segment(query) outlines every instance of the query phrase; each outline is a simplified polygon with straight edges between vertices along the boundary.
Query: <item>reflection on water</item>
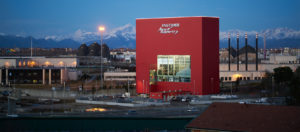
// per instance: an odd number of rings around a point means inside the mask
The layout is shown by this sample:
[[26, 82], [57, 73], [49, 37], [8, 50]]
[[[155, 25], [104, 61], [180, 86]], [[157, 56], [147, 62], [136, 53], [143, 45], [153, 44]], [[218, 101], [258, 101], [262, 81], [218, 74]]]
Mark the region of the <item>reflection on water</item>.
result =
[[87, 112], [101, 112], [108, 111], [106, 109], [102, 108], [91, 108], [84, 110]]

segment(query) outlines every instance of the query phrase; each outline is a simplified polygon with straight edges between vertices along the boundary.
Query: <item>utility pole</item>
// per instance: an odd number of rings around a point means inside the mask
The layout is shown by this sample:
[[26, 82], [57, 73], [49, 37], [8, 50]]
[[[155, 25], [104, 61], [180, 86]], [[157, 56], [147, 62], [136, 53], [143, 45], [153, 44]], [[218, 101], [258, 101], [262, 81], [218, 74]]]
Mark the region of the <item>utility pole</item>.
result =
[[129, 76], [127, 76], [128, 85], [127, 90], [128, 88], [127, 92], [130, 93], [129, 90]]
[[272, 81], [271, 79], [272, 83], [272, 96], [273, 98], [275, 94], [274, 93], [274, 75], [272, 75]]
[[232, 95], [233, 83], [231, 80], [231, 95]]
[[54, 100], [54, 95], [55, 87], [52, 87], [52, 97], [51, 104], [52, 102], [51, 107], [51, 113], [53, 116], [53, 106], [54, 102], [53, 104]]
[[96, 93], [97, 96], [97, 74], [96, 76], [96, 82], [95, 91], [94, 98]]
[[100, 84], [101, 83], [100, 87], [102, 90], [103, 86], [103, 80], [102, 75], [105, 75], [103, 74], [102, 65], [102, 45], [103, 47], [102, 43], [103, 39], [102, 41], [103, 32], [101, 32], [101, 47], [100, 45], [101, 50], [99, 51], [101, 51], [100, 55], [101, 53], [100, 58], [100, 71], [101, 69], [100, 74], [100, 82], [101, 80]]
[[102, 55], [103, 41], [103, 32], [105, 31], [105, 27], [103, 26], [99, 26], [99, 28], [98, 28], [100, 32], [101, 41], [100, 44], [101, 42], [100, 49], [100, 53], [101, 51], [100, 56], [100, 79], [101, 83], [100, 87], [102, 90], [103, 86], [103, 82], [102, 73], [104, 76], [102, 69]]
[[33, 55], [32, 48], [32, 36], [31, 39], [31, 59], [32, 57], [32, 53]]
[[65, 111], [65, 100], [66, 100], [65, 96], [66, 84], [64, 80], [64, 89], [63, 93], [64, 105], [64, 113]]

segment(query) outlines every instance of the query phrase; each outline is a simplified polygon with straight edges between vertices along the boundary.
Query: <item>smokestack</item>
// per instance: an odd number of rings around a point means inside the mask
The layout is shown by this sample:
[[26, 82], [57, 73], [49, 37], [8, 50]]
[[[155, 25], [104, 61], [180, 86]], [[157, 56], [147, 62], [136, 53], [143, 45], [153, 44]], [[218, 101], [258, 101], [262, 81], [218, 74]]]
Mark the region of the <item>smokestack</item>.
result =
[[258, 71], [258, 34], [256, 32], [256, 71]]
[[266, 36], [264, 32], [264, 60], [266, 60]]
[[245, 33], [245, 70], [248, 71], [248, 50], [247, 37], [247, 33]]
[[230, 48], [230, 33], [228, 33], [228, 69], [230, 72], [230, 53], [231, 55]]
[[239, 33], [237, 33], [237, 71], [239, 71]]

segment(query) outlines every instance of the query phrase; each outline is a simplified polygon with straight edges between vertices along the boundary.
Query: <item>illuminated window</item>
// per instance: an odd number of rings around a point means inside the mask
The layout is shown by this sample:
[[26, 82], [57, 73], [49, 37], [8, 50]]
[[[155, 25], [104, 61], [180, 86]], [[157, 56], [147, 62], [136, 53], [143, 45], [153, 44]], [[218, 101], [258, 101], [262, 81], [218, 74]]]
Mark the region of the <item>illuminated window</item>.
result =
[[72, 64], [72, 66], [76, 66], [77, 64], [77, 62], [75, 60]]
[[36, 65], [35, 61], [28, 61], [28, 66], [30, 67], [34, 67]]
[[10, 65], [10, 63], [9, 62], [5, 62], [5, 67], [9, 67]]
[[47, 60], [45, 63], [46, 66], [49, 66], [50, 64], [49, 60], [48, 62]]
[[157, 58], [157, 81], [177, 82], [190, 82], [191, 75], [190, 60], [190, 55], [158, 55]]
[[61, 61], [57, 64], [60, 66], [64, 66], [64, 62]]
[[32, 61], [31, 64], [31, 66], [35, 66], [36, 65], [35, 61]]

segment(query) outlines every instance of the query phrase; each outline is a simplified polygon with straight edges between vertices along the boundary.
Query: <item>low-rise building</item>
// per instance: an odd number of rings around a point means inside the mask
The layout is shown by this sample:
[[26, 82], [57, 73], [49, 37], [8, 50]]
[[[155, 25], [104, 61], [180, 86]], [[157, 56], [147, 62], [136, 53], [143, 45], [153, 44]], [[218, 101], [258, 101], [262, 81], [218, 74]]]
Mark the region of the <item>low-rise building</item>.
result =
[[4, 85], [15, 84], [61, 84], [65, 81], [70, 80], [77, 80], [77, 70], [76, 68], [78, 63], [77, 58], [71, 57], [34, 57], [0, 57], [0, 83]]
[[260, 80], [264, 78], [267, 71], [268, 72], [273, 73], [273, 69], [280, 67], [290, 67], [294, 72], [300, 65], [300, 64], [258, 64], [258, 69], [256, 72], [256, 65], [254, 64], [248, 64], [248, 70], [245, 70], [245, 64], [239, 64], [239, 70], [237, 70], [237, 64], [230, 64], [230, 72], [228, 69], [228, 64], [225, 63], [219, 64], [220, 74], [219, 73], [220, 81], [226, 82], [231, 81], [235, 81], [239, 78], [241, 80]]
[[78, 66], [82, 66], [93, 65], [101, 65], [101, 63], [104, 64], [108, 62], [107, 58], [103, 58], [102, 56], [102, 58], [99, 56], [79, 56], [77, 57], [78, 61]]
[[269, 63], [274, 64], [290, 64], [299, 63], [298, 59], [297, 61], [297, 56], [283, 55], [271, 55], [270, 58]]
[[110, 51], [111, 58], [114, 60], [124, 61], [130, 63], [134, 60], [136, 59], [136, 51], [133, 49], [124, 48], [120, 48], [118, 49], [114, 49]]
[[131, 81], [131, 82], [135, 81], [136, 77], [136, 72], [120, 71], [110, 71], [108, 72], [104, 72], [104, 81]]

